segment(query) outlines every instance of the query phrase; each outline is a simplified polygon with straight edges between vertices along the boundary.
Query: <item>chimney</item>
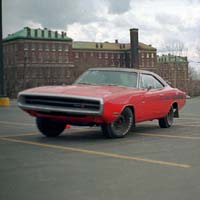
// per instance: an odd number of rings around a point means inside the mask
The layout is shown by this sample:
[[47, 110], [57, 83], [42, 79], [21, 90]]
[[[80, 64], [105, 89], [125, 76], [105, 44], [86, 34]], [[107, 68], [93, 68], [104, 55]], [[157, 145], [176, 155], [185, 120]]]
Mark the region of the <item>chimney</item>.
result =
[[51, 30], [49, 30], [48, 33], [48, 37], [51, 38]]
[[131, 29], [130, 30], [130, 41], [131, 45], [130, 43], [131, 49], [131, 68], [139, 69], [138, 52], [139, 45], [138, 38], [138, 29], [134, 28], [133, 28]]
[[30, 37], [31, 35], [31, 29], [28, 27], [26, 27], [27, 33], [27, 37]]
[[44, 37], [44, 30], [42, 30], [42, 37]]
[[56, 30], [55, 34], [55, 38], [58, 38], [58, 32]]
[[103, 44], [101, 42], [100, 44], [100, 48], [103, 48]]
[[98, 43], [96, 43], [96, 48], [98, 48]]
[[116, 38], [115, 43], [118, 44], [118, 39], [117, 40]]
[[62, 34], [62, 38], [64, 38], [65, 35], [63, 31], [61, 34]]
[[38, 37], [38, 32], [36, 28], [35, 31], [35, 37]]

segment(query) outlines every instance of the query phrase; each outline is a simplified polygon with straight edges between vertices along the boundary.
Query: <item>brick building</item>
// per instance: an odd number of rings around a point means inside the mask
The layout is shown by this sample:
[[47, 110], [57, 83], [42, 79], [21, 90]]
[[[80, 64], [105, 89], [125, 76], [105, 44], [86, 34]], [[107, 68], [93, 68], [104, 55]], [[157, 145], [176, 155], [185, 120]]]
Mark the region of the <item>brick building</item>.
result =
[[149, 45], [138, 42], [138, 29], [130, 29], [130, 43], [121, 43], [117, 40], [114, 42], [92, 42], [74, 41], [70, 38], [69, 38], [65, 32], [59, 33], [57, 31], [53, 31], [46, 29], [33, 29], [26, 27], [23, 29], [10, 35], [4, 39], [3, 45], [4, 59], [5, 72], [6, 90], [9, 97], [16, 97], [16, 94], [21, 90], [27, 88], [41, 85], [70, 84], [84, 71], [88, 68], [93, 67], [123, 67], [144, 69], [156, 72], [160, 75], [160, 71], [157, 66], [157, 49]]
[[188, 62], [187, 57], [176, 56], [174, 55], [169, 54], [167, 55], [157, 56], [157, 73], [162, 77], [169, 82], [170, 82], [173, 87], [176, 87], [184, 91], [188, 92], [189, 77], [188, 74]]

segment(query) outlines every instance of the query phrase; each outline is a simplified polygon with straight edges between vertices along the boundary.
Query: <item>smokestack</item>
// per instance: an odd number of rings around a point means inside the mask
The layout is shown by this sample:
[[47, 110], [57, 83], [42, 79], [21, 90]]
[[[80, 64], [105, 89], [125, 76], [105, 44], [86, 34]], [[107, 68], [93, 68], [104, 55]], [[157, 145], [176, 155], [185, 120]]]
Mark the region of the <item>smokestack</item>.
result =
[[134, 28], [133, 28], [131, 29], [130, 30], [130, 35], [131, 51], [131, 68], [139, 69], [138, 52], [139, 45], [138, 38], [138, 29]]
[[118, 39], [117, 40], [116, 38], [115, 43], [118, 44]]

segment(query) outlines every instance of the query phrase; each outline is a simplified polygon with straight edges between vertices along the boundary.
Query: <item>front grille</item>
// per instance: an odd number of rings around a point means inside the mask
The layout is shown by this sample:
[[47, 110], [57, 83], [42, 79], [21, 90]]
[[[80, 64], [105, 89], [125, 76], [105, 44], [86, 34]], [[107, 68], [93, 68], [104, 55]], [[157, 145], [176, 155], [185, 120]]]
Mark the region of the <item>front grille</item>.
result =
[[102, 110], [102, 100], [97, 98], [88, 97], [74, 96], [58, 95], [60, 96], [51, 95], [45, 94], [47, 95], [29, 94], [20, 94], [18, 98], [18, 103], [20, 107], [24, 108], [28, 108], [34, 110], [49, 112], [54, 111], [70, 113], [92, 114], [100, 114]]

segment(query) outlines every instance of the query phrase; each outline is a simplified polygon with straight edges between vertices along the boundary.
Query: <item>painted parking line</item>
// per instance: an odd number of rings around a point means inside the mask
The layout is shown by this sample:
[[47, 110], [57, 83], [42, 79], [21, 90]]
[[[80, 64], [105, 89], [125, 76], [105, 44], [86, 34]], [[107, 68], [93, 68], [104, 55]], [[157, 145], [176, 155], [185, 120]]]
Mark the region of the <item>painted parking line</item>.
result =
[[37, 146], [47, 148], [51, 148], [56, 149], [69, 151], [74, 152], [78, 152], [80, 153], [94, 155], [107, 157], [121, 159], [138, 161], [152, 164], [156, 164], [164, 166], [176, 167], [181, 168], [191, 168], [192, 166], [188, 164], [177, 163], [173, 162], [169, 162], [157, 160], [149, 159], [138, 157], [129, 156], [118, 154], [111, 153], [99, 151], [90, 150], [78, 148], [62, 146], [50, 144], [48, 144], [37, 142], [23, 140], [8, 138], [4, 137], [6, 138], [1, 137], [0, 140], [4, 140], [5, 141], [19, 143], [24, 144]]
[[180, 120], [187, 120], [194, 121], [192, 120], [199, 121], [200, 121], [200, 118], [194, 117], [179, 117], [181, 118], [177, 118], [175, 119], [179, 121]]
[[0, 121], [0, 124], [13, 125], [26, 126], [36, 126], [32, 123], [25, 123], [19, 122], [5, 121]]
[[188, 116], [189, 117], [190, 116], [195, 118], [196, 117], [200, 117], [200, 115], [199, 114], [189, 113], [180, 113], [182, 117], [183, 116]]
[[157, 137], [172, 138], [182, 139], [193, 140], [200, 140], [200, 137], [194, 136], [184, 136], [170, 135], [159, 134], [145, 133], [140, 133], [137, 135], [150, 136]]
[[195, 124], [193, 125], [198, 124], [200, 124], [200, 121], [177, 121], [173, 124], [181, 124], [185, 125], [186, 124], [190, 125], [191, 123], [191, 125]]
[[1, 135], [0, 138], [4, 138], [17, 137], [29, 136], [36, 135], [40, 135], [37, 133], [25, 133], [23, 134], [19, 134], [5, 135]]
[[178, 126], [187, 127], [200, 127], [200, 125], [192, 124], [187, 124], [183, 123], [185, 124], [181, 123], [174, 123], [174, 126]]

